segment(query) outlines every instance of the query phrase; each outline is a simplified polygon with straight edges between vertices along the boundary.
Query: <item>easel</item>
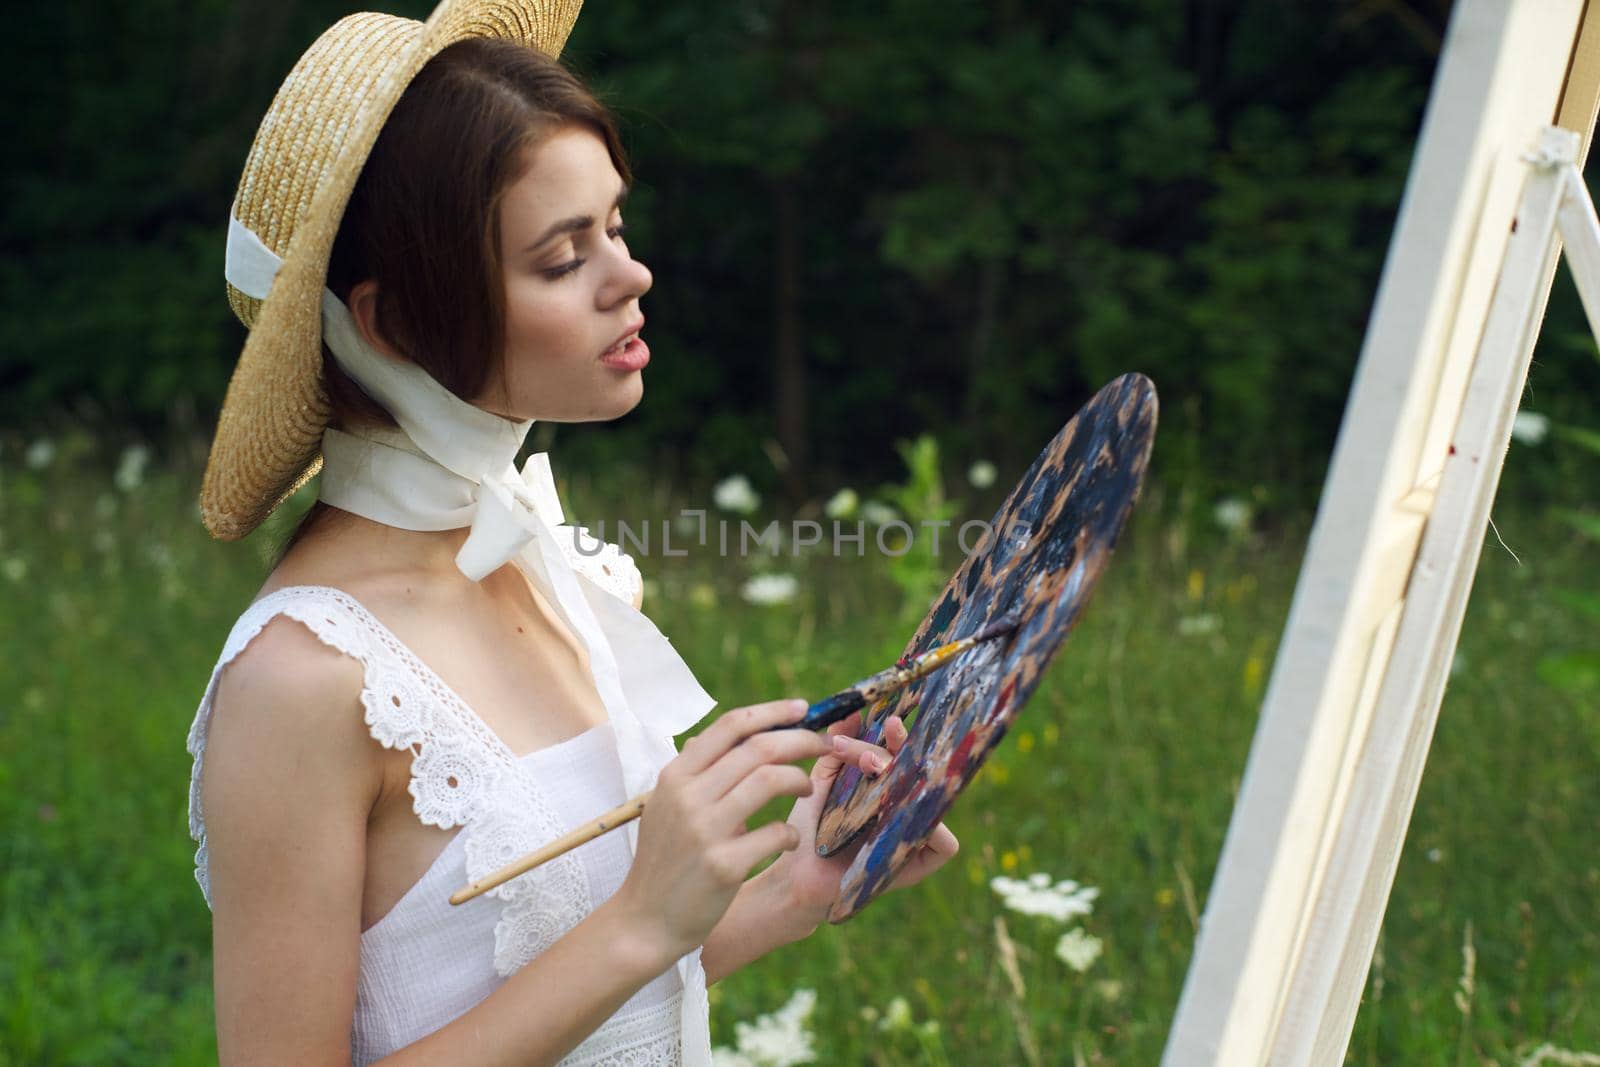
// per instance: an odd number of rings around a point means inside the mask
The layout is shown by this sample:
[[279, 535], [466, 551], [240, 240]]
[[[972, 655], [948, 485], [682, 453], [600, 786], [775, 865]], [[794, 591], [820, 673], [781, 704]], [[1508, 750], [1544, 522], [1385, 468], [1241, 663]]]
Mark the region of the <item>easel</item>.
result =
[[1163, 1063], [1165, 1067], [1338, 1064], [1344, 1056], [1418, 788], [1515, 414], [1563, 239], [1592, 330], [1600, 337], [1600, 224], [1579, 174], [1600, 99], [1600, 13], [1583, 0], [1460, 0], [1452, 20], [1328, 480]]

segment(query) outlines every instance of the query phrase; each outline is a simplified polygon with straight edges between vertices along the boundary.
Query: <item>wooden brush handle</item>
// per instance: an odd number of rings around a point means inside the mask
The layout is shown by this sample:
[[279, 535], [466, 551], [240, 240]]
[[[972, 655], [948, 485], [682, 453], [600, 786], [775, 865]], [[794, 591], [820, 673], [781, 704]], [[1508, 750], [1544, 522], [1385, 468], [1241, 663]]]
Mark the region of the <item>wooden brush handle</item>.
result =
[[613, 829], [639, 818], [653, 793], [652, 789], [630, 799], [623, 804], [574, 829], [564, 836], [472, 883], [452, 894], [448, 901], [453, 905], [458, 905], [474, 898]]

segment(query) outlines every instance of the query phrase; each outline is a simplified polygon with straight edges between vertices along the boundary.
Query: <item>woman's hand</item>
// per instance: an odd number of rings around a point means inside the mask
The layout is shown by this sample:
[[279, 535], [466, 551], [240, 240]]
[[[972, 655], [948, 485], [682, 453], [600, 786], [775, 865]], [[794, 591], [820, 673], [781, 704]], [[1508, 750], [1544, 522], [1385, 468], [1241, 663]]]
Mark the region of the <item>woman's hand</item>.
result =
[[[823, 858], [815, 853], [816, 830], [823, 805], [839, 772], [848, 763], [875, 777], [901, 749], [909, 734], [899, 715], [891, 716], [884, 726], [884, 748], [858, 739], [862, 715], [858, 711], [827, 730], [833, 749], [816, 762], [811, 773], [812, 790], [797, 801], [787, 821], [799, 834], [799, 845], [783, 854], [770, 868], [771, 875], [780, 881], [782, 898], [816, 924], [824, 920], [837, 897], [842, 876], [865, 841], [864, 837], [843, 851]], [[915, 884], [956, 856], [960, 843], [942, 821], [916, 855], [898, 872], [889, 889], [901, 889]]]
[[823, 755], [830, 750], [831, 739], [803, 729], [766, 730], [770, 727], [798, 722], [808, 706], [804, 700], [786, 700], [730, 710], [706, 730], [685, 742], [679, 754], [663, 768], [641, 818], [636, 854], [628, 874], [616, 895], [644, 930], [648, 930], [671, 960], [701, 945], [727, 909], [752, 867], [776, 852], [793, 849], [801, 843], [801, 832], [787, 823], [774, 821], [747, 833], [745, 821], [778, 795], [808, 796], [816, 786], [804, 769], [786, 764]]

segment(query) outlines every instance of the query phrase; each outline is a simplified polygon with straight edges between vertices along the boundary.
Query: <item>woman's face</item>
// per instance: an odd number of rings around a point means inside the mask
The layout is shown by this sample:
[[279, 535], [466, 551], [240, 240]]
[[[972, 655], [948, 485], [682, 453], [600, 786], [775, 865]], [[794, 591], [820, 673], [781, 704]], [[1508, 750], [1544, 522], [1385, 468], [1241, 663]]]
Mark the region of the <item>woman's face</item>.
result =
[[639, 300], [652, 284], [651, 271], [632, 258], [622, 237], [621, 205], [626, 190], [602, 139], [584, 126], [565, 126], [542, 141], [529, 153], [527, 170], [508, 189], [502, 201], [499, 226], [503, 266], [506, 333], [504, 382], [497, 374], [473, 403], [509, 418], [570, 422], [614, 419], [631, 410], [642, 399], [642, 371], [650, 352], [638, 335], [644, 321]]

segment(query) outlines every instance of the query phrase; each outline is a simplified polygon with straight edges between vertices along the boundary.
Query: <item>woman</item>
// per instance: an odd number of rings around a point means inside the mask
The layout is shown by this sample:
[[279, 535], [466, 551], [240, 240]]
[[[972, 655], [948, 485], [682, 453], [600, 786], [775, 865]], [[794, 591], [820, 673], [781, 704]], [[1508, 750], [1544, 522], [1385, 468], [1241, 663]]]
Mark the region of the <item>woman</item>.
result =
[[[227, 641], [192, 729], [191, 831], [200, 843], [196, 874], [213, 910], [218, 1041], [223, 1063], [709, 1063], [706, 983], [816, 928], [832, 903], [849, 856], [816, 857], [812, 837], [828, 784], [846, 759], [872, 774], [905, 740], [903, 724], [891, 723], [887, 752], [855, 739], [855, 718], [823, 737], [778, 727], [798, 720], [804, 701], [779, 701], [730, 711], [676, 752], [671, 738], [699, 721], [711, 703], [665, 638], [638, 612], [639, 580], [629, 558], [564, 524], [545, 458], [511, 464], [532, 421], [615, 419], [639, 403], [648, 351], [640, 335], [650, 272], [627, 251], [620, 215], [630, 176], [609, 116], [555, 61], [576, 5], [447, 0], [425, 24], [366, 13], [345, 18], [316, 41], [284, 83], [256, 138], [233, 209], [227, 263], [230, 301], [251, 332], [228, 393], [202, 490], [202, 516], [217, 537], [243, 537], [322, 462], [321, 498]], [[458, 908], [445, 903], [451, 891], [652, 785], [655, 797], [642, 818]], [[956, 839], [943, 826], [897, 884], [913, 884], [954, 855]], [[745, 832], [746, 819], [779, 794], [799, 797], [788, 820]], [[809, 775], [792, 762], [820, 756]]]

